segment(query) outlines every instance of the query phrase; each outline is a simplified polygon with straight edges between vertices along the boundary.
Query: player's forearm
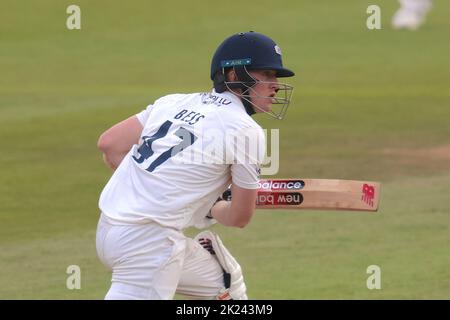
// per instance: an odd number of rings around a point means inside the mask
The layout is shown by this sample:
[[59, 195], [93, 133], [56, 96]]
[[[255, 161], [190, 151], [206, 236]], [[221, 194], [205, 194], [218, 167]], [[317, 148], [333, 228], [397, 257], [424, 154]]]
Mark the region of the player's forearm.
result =
[[211, 215], [220, 223], [226, 226], [236, 227], [241, 228], [245, 227], [249, 222], [253, 213], [241, 212], [232, 207], [232, 201], [218, 201], [213, 207], [211, 211]]

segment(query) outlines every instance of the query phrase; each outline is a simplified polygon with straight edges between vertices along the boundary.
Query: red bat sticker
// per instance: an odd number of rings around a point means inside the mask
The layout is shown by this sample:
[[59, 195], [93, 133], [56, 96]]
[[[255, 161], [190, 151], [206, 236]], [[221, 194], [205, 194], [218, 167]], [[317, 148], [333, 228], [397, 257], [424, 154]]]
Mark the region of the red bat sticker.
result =
[[369, 184], [364, 184], [362, 190], [362, 195], [361, 200], [373, 207], [374, 203], [373, 202], [375, 195], [375, 190], [374, 186], [368, 185]]

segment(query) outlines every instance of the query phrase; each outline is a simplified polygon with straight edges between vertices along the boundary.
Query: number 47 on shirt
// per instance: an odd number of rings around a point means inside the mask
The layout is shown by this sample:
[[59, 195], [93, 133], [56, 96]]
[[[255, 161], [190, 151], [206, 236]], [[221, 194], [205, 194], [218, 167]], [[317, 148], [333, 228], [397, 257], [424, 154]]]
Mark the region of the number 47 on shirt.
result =
[[[146, 170], [152, 172], [171, 157], [177, 154], [194, 143], [198, 139], [193, 133], [186, 129], [181, 127], [173, 133], [174, 135], [181, 139], [181, 142], [162, 153], [152, 162]], [[154, 151], [153, 152], [152, 146], [153, 142], [166, 136], [172, 124], [172, 121], [166, 120], [156, 133], [151, 136], [143, 136], [142, 139], [144, 140], [137, 150], [139, 157], [132, 156], [136, 162], [140, 164], [153, 155]]]

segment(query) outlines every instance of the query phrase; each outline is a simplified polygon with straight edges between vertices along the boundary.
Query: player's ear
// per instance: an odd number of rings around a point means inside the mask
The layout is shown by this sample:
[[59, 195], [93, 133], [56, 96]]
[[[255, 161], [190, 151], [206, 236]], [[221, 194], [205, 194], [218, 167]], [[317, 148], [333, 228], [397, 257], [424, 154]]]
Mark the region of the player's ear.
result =
[[230, 69], [227, 73], [226, 71], [226, 77], [227, 81], [231, 82], [235, 82], [238, 81], [238, 78], [234, 69]]

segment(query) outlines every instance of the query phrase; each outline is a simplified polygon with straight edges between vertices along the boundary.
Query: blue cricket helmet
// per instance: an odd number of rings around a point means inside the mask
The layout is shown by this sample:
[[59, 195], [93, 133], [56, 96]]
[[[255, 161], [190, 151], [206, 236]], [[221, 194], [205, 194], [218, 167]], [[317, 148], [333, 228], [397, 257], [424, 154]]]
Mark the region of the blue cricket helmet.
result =
[[227, 67], [244, 66], [248, 70], [276, 70], [276, 77], [291, 77], [296, 74], [292, 71], [283, 67], [281, 55], [281, 50], [272, 39], [262, 34], [251, 31], [249, 32], [243, 32], [230, 36], [221, 43], [217, 49], [212, 59], [210, 80], [214, 80], [217, 72], [222, 70]]

